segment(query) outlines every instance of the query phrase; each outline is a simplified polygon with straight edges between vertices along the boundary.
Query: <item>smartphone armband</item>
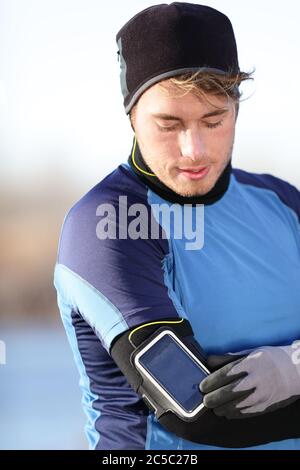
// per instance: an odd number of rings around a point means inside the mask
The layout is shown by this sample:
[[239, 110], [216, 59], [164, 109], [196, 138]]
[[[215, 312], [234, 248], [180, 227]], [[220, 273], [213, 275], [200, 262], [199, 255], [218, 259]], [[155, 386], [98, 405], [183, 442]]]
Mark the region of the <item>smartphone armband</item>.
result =
[[183, 420], [187, 421], [196, 420], [203, 408], [203, 397], [198, 386], [201, 382], [209, 373], [202, 359], [192, 351], [172, 329], [165, 327], [159, 329], [137, 348], [131, 356], [131, 363], [142, 378], [142, 382], [138, 391], [142, 396], [148, 405], [155, 413], [158, 419], [169, 410]]
[[[135, 391], [141, 396], [148, 407], [156, 416], [159, 421], [163, 418], [167, 421], [164, 425], [172, 432], [178, 433], [178, 424], [187, 428], [190, 423], [198, 420], [207, 411], [202, 402], [202, 395], [199, 388], [200, 381], [209, 374], [205, 360], [205, 354], [194, 338], [192, 329], [188, 321], [184, 319], [166, 319], [166, 320], [145, 324], [129, 331], [116, 338], [111, 349], [111, 355]], [[176, 421], [168, 426], [168, 419], [172, 415]]]

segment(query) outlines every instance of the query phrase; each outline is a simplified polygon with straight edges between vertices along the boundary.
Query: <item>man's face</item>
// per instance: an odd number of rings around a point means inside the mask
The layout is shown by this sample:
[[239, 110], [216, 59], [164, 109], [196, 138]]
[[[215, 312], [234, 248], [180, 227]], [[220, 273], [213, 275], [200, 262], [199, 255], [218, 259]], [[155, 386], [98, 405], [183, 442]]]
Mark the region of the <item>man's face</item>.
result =
[[234, 140], [236, 116], [236, 105], [234, 101], [225, 97], [209, 95], [208, 100], [199, 98], [190, 92], [184, 96], [172, 96], [162, 91], [160, 85], [156, 84], [144, 92], [137, 104], [133, 124], [137, 140], [144, 160], [161, 182], [180, 195], [188, 197], [198, 195], [204, 195], [212, 189], [231, 158]]

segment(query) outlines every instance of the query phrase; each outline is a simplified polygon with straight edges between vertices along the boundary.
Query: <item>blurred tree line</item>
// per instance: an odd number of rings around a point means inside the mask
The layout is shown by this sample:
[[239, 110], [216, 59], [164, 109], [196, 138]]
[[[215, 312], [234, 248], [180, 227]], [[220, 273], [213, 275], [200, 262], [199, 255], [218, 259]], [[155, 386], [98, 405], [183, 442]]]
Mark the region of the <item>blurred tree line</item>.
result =
[[53, 275], [61, 227], [67, 210], [83, 195], [83, 190], [62, 175], [45, 175], [34, 181], [25, 181], [24, 185], [1, 184], [0, 189], [0, 274], [1, 278], [0, 289], [0, 311], [1, 323], [6, 322], [18, 321], [29, 317], [35, 321], [60, 321], [56, 300], [56, 293], [53, 283]]

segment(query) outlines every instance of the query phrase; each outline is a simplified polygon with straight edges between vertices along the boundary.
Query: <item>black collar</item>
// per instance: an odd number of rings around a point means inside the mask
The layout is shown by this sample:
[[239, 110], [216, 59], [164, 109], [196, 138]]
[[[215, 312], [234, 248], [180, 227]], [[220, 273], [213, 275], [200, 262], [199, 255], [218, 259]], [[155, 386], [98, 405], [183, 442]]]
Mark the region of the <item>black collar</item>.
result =
[[165, 185], [155, 176], [146, 175], [146, 174], [142, 172], [152, 173], [152, 170], [147, 165], [143, 158], [138, 145], [134, 137], [134, 141], [131, 153], [128, 159], [128, 162], [136, 175], [153, 191], [164, 199], [173, 203], [177, 203], [182, 205], [187, 204], [195, 205], [200, 204], [210, 205], [216, 202], [223, 197], [227, 190], [230, 182], [230, 177], [232, 169], [231, 164], [231, 159], [230, 161], [217, 181], [214, 187], [206, 194], [201, 196], [185, 197], [176, 193]]

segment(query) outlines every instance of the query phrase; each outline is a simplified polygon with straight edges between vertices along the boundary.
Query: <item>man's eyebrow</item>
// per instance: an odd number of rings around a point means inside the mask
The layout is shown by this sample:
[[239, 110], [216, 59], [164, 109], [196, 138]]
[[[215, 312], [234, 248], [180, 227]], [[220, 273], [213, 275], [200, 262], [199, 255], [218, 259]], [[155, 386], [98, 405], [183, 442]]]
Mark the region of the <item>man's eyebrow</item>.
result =
[[153, 113], [152, 116], [156, 118], [162, 119], [167, 121], [174, 120], [181, 121], [182, 123], [182, 119], [180, 118], [179, 117], [164, 113]]
[[230, 110], [227, 107], [225, 108], [218, 109], [216, 110], [206, 114], [203, 117], [202, 115], [202, 119], [216, 116], [222, 115], [228, 112]]
[[[183, 121], [180, 117], [164, 113], [153, 113], [152, 116], [166, 121], [178, 121], [183, 122]], [[229, 111], [229, 109], [227, 108], [220, 108], [222, 109], [218, 109], [205, 114], [201, 117], [201, 119], [205, 119], [211, 117], [222, 115]]]

